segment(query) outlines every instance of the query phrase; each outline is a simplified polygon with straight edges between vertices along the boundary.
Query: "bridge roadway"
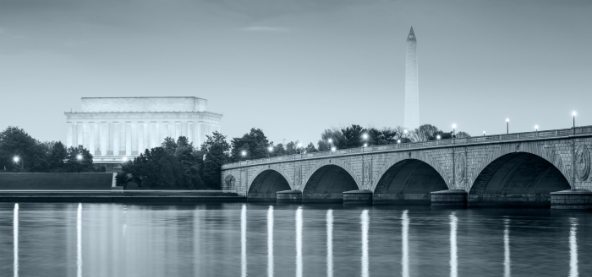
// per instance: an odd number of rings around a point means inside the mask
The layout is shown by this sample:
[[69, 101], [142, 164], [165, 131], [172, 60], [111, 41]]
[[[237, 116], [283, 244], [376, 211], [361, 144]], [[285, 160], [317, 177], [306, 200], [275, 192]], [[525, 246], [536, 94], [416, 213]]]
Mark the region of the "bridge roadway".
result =
[[292, 155], [245, 161], [222, 165], [222, 189], [235, 191], [250, 201], [306, 202], [332, 202], [388, 204], [462, 205], [477, 206], [538, 206], [562, 209], [592, 209], [592, 174], [590, 174], [592, 141], [592, 125], [576, 128], [489, 136], [376, 146], [338, 150], [334, 152], [322, 152]]

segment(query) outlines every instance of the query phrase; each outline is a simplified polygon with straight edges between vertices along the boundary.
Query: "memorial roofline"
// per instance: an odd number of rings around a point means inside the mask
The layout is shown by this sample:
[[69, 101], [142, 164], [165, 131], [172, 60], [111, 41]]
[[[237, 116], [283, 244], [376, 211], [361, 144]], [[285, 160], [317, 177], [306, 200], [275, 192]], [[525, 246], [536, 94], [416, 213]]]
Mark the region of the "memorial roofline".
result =
[[82, 111], [76, 112], [67, 112], [67, 111], [63, 113], [66, 115], [88, 114], [160, 114], [175, 113], [196, 114], [205, 114], [212, 115], [223, 116], [223, 113], [218, 113], [207, 111], [138, 111], [120, 112], [108, 111], [86, 112]]
[[199, 97], [191, 96], [128, 96], [130, 97], [124, 96], [120, 96], [122, 97], [81, 97], [81, 99], [111, 99], [130, 98], [187, 98], [198, 99], [207, 100], [207, 99]]

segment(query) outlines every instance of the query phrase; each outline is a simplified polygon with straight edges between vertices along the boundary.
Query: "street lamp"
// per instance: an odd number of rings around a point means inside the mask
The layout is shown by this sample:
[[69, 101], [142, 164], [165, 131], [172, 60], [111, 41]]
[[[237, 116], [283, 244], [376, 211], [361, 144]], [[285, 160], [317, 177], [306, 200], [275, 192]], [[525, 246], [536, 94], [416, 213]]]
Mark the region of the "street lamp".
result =
[[452, 124], [452, 130], [453, 128], [452, 137], [455, 138], [455, 133], [457, 126], [456, 124]]
[[483, 136], [487, 135], [486, 134], [486, 131], [483, 131]]
[[241, 155], [244, 159], [245, 158], [247, 154], [248, 153], [244, 150], [241, 151]]
[[332, 147], [331, 148], [331, 152], [335, 152], [336, 151], [336, 147], [334, 146]]
[[124, 156], [122, 159], [123, 162], [127, 162], [128, 161], [128, 157]]
[[535, 132], [538, 132], [539, 127], [540, 126], [536, 125], [533, 127], [535, 128]]
[[404, 135], [405, 141], [407, 141], [407, 137], [408, 131], [407, 129], [404, 129]]
[[274, 149], [273, 146], [269, 146], [268, 148], [268, 152], [271, 153], [275, 150]]
[[401, 142], [400, 138], [399, 140], [398, 138], [397, 143], [400, 144]]
[[81, 154], [78, 154], [76, 157], [77, 160], [80, 161], [84, 158], [83, 157]]
[[328, 143], [332, 144], [333, 143], [333, 139], [331, 138], [329, 138], [328, 141]]
[[578, 112], [574, 111], [572, 112], [573, 122], [573, 127], [575, 128], [576, 127], [575, 122], [575, 120], [577, 113]]
[[507, 128], [507, 134], [509, 134], [509, 120], [510, 122], [509, 118], [506, 118]]
[[438, 134], [436, 137], [437, 140], [440, 140], [441, 138], [440, 134], [439, 136]]
[[18, 167], [19, 163], [20, 162], [21, 162], [20, 165], [20, 171], [23, 171], [24, 165], [24, 164], [21, 160], [19, 156], [14, 156], [13, 159], [14, 162]]
[[366, 141], [367, 141], [369, 136], [368, 135], [367, 133], [363, 133], [362, 136], [362, 138], [364, 142], [362, 147], [364, 148], [368, 146], [368, 145]]

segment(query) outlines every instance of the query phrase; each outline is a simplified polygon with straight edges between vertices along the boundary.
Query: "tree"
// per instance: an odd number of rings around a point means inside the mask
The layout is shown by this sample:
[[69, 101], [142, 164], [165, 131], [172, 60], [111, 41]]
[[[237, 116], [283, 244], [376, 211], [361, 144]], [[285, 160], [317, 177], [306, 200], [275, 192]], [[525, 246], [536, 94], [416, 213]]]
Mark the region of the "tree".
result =
[[174, 154], [177, 148], [177, 144], [174, 139], [170, 137], [166, 137], [161, 145], [162, 148], [168, 153], [172, 155]]
[[456, 138], [469, 138], [471, 137], [468, 133], [460, 131], [456, 134]]
[[276, 145], [274, 148], [273, 156], [280, 156], [287, 155], [286, 149], [284, 148], [283, 144], [279, 143], [281, 144]]
[[86, 149], [81, 145], [77, 147], [70, 147], [67, 151], [66, 162], [64, 167], [66, 172], [85, 172], [94, 171], [93, 158], [92, 154]]
[[[9, 127], [6, 130], [0, 133], [0, 169], [5, 167], [9, 170], [20, 170], [29, 171], [32, 169], [38, 171], [46, 167], [46, 165], [44, 165], [46, 154], [43, 147], [38, 144], [41, 144], [22, 129], [17, 127]], [[14, 156], [19, 156], [19, 160], [18, 164], [13, 161]]]
[[233, 161], [239, 161], [244, 158], [241, 156], [242, 151], [246, 151], [249, 159], [256, 159], [265, 158], [269, 156], [267, 148], [270, 144], [267, 138], [261, 129], [252, 128], [249, 133], [246, 134], [239, 138], [233, 138], [231, 142], [232, 149], [231, 153], [231, 157]]
[[207, 138], [206, 142], [202, 146], [202, 150], [205, 154], [205, 159], [203, 162], [203, 179], [206, 185], [207, 186], [214, 189], [221, 189], [221, 166], [230, 160], [228, 154], [230, 147], [226, 140], [226, 136], [224, 136], [218, 132], [214, 132], [211, 136], [206, 136]]
[[307, 153], [311, 153], [318, 152], [313, 143], [309, 143], [307, 147], [305, 148], [305, 152]]
[[436, 140], [436, 136], [440, 133], [440, 130], [435, 126], [429, 124], [425, 124], [420, 126], [411, 133], [412, 140], [416, 142], [423, 142], [427, 141]]
[[352, 126], [340, 129], [343, 136], [343, 141], [338, 141], [335, 145], [340, 149], [359, 147], [363, 146], [362, 134], [367, 131], [359, 125], [353, 124]]
[[[318, 150], [321, 151], [328, 151], [330, 150], [332, 146], [339, 147], [344, 141], [344, 139], [343, 134], [341, 130], [336, 128], [331, 128], [333, 129], [325, 129], [321, 135], [321, 140], [319, 140], [317, 144], [318, 146]], [[332, 142], [331, 144], [329, 141], [330, 139]]]
[[62, 171], [64, 168], [64, 160], [66, 160], [68, 153], [68, 152], [65, 146], [60, 142], [56, 142], [52, 145], [51, 150], [48, 159], [49, 166], [52, 171]]

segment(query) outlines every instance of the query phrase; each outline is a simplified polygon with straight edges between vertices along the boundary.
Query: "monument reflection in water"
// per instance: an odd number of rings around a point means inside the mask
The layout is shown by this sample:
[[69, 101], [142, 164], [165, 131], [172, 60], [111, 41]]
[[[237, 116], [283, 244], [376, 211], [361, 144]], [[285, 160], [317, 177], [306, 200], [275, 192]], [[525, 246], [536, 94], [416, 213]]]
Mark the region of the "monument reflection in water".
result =
[[345, 206], [309, 205], [298, 206], [239, 204], [216, 204], [192, 206], [168, 206], [96, 204], [0, 204], [0, 243], [4, 246], [0, 250], [0, 276], [11, 276], [211, 276], [459, 276], [580, 276], [579, 272], [591, 272], [591, 264], [578, 264], [579, 256], [591, 257], [592, 251], [590, 213], [557, 214], [547, 210], [432, 210], [424, 208], [349, 207]]

